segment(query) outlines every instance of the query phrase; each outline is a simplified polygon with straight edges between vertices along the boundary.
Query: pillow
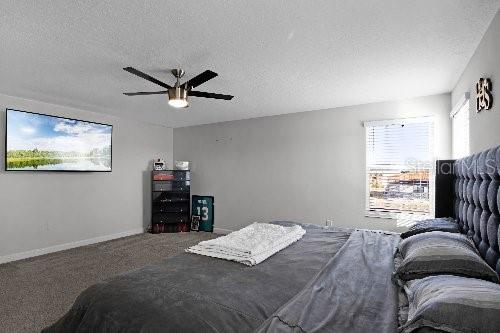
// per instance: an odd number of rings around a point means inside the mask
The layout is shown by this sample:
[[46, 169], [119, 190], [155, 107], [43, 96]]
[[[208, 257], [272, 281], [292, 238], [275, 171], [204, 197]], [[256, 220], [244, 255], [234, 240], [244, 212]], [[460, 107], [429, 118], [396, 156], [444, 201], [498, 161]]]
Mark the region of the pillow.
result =
[[404, 281], [423, 278], [430, 275], [447, 274], [463, 276], [483, 279], [495, 282], [499, 281], [497, 273], [481, 258], [472, 241], [462, 234], [450, 233], [438, 231], [435, 231], [426, 233], [415, 235], [401, 241], [398, 247], [397, 255], [395, 259], [395, 276], [399, 279]]
[[483, 280], [447, 275], [427, 277], [423, 279], [407, 282], [405, 288], [409, 303], [407, 322], [399, 330], [405, 333], [417, 331], [438, 331], [467, 333], [498, 332], [500, 325], [500, 285]]
[[433, 231], [444, 231], [452, 233], [458, 233], [460, 232], [458, 224], [454, 219], [450, 218], [437, 218], [433, 219], [429, 219], [420, 221], [415, 224], [409, 228], [409, 230], [401, 234], [401, 238], [404, 239], [417, 234]]

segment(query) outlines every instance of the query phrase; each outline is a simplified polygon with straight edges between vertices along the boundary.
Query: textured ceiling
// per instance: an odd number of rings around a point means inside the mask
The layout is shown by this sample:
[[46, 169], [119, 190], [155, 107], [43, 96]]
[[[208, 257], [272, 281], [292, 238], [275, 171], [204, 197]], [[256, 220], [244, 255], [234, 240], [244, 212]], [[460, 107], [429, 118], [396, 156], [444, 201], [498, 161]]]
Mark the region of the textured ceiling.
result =
[[[320, 109], [448, 92], [452, 89], [500, 5], [500, 0], [340, 0], [166, 1], [18, 1], [2, 0], [0, 4], [0, 93], [86, 109], [175, 127]], [[121, 70], [126, 66], [132, 66], [173, 84], [168, 68], [183, 67], [187, 79], [207, 69], [220, 73], [218, 77], [201, 86], [197, 90], [232, 94], [236, 97], [230, 102], [197, 98], [190, 99], [191, 106], [186, 110], [170, 109], [164, 96], [128, 97], [121, 94], [127, 91], [161, 90], [161, 88]]]

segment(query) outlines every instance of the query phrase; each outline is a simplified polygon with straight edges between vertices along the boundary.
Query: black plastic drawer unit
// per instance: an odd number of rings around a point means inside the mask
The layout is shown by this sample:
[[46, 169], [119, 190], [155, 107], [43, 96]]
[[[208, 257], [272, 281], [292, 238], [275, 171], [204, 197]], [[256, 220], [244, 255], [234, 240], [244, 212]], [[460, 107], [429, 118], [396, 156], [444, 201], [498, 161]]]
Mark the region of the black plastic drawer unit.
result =
[[162, 170], [152, 172], [152, 204], [151, 231], [154, 233], [190, 231], [190, 197], [191, 174], [189, 170]]

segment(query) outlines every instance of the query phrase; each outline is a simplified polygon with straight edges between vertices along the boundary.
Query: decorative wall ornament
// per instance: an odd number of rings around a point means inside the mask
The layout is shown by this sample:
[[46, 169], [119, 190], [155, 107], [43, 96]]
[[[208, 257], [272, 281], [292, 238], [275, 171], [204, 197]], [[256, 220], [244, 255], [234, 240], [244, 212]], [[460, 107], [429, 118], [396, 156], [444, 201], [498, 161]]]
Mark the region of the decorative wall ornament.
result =
[[491, 81], [489, 78], [483, 79], [485, 78], [480, 78], [476, 85], [476, 91], [477, 95], [476, 100], [476, 111], [479, 112], [484, 109], [488, 110], [491, 109], [493, 102], [493, 97], [491, 93], [492, 87]]

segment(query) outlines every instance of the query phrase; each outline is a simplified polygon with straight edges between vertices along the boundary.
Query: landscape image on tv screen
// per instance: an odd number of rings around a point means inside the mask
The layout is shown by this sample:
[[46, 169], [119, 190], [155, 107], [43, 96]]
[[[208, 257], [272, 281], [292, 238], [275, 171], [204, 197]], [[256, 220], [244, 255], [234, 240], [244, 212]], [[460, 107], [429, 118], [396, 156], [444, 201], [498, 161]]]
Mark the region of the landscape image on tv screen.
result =
[[7, 109], [6, 140], [6, 161], [5, 166], [7, 171], [24, 170], [65, 171], [111, 171], [112, 163], [112, 126], [108, 125], [15, 110]]

